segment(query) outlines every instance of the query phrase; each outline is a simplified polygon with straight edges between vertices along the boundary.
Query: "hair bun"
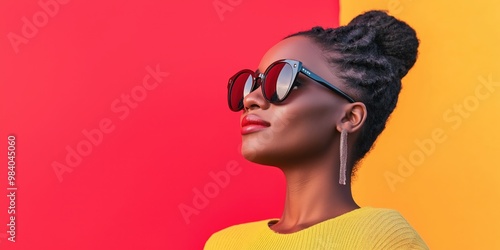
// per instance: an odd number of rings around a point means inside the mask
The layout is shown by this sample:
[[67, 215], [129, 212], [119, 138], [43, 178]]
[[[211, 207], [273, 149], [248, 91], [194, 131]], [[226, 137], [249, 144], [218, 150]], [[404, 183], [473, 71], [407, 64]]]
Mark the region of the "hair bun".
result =
[[382, 11], [372, 10], [357, 16], [347, 25], [352, 28], [351, 32], [358, 33], [353, 37], [365, 36], [362, 40], [376, 43], [378, 48], [383, 55], [387, 56], [400, 78], [405, 76], [416, 61], [419, 42], [414, 29], [404, 22], [393, 17]]

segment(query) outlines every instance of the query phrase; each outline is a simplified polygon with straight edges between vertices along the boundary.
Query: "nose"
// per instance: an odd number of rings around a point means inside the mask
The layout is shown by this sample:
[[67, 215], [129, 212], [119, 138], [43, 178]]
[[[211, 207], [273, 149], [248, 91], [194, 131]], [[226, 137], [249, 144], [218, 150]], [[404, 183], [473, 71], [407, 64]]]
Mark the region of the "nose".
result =
[[258, 109], [265, 109], [269, 108], [270, 104], [264, 97], [262, 93], [262, 86], [259, 86], [259, 87], [245, 96], [243, 100], [243, 108], [244, 112], [247, 112], [251, 110]]

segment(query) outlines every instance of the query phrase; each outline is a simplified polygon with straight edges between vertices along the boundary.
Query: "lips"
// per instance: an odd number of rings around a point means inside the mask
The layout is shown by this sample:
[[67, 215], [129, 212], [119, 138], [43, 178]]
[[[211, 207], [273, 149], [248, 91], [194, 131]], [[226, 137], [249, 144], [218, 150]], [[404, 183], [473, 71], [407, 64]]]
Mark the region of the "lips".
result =
[[246, 115], [248, 116], [244, 116], [241, 122], [241, 134], [243, 135], [256, 132], [264, 129], [270, 126], [270, 123], [260, 118], [259, 116], [255, 115]]

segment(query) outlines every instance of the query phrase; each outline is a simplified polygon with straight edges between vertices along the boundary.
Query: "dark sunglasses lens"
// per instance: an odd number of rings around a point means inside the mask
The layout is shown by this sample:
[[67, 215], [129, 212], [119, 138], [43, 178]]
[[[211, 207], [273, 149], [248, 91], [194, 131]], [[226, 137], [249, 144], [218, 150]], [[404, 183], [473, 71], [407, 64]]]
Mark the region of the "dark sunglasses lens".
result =
[[230, 109], [234, 111], [240, 111], [243, 107], [243, 98], [252, 91], [253, 85], [253, 78], [251, 74], [247, 72], [244, 72], [235, 76], [233, 79], [233, 83], [229, 91], [230, 91], [229, 96], [230, 100], [229, 101]]
[[265, 92], [266, 98], [272, 102], [276, 102], [283, 101], [287, 94], [292, 84], [293, 70], [290, 64], [282, 62], [284, 63], [278, 63], [268, 70], [265, 80]]

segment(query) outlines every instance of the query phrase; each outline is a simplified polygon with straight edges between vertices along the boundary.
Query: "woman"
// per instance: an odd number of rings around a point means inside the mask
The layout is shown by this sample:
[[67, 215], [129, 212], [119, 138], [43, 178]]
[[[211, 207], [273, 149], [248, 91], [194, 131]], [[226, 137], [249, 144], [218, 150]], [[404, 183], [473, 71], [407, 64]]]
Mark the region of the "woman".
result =
[[397, 211], [388, 209], [358, 206], [352, 197], [350, 180], [356, 169], [356, 164], [363, 158], [385, 126], [386, 121], [396, 105], [401, 86], [401, 80], [415, 63], [419, 42], [413, 29], [405, 23], [381, 11], [370, 11], [356, 17], [347, 25], [332, 29], [324, 29], [320, 27], [290, 35], [270, 49], [263, 57], [256, 72], [249, 70], [242, 70], [229, 79], [228, 91], [229, 108], [234, 111], [241, 111], [242, 154], [245, 158], [259, 164], [275, 166], [281, 169], [285, 175], [287, 183], [285, 208], [280, 219], [270, 219], [231, 226], [212, 235], [205, 245], [205, 250], [220, 249], [428, 249], [419, 235]]

